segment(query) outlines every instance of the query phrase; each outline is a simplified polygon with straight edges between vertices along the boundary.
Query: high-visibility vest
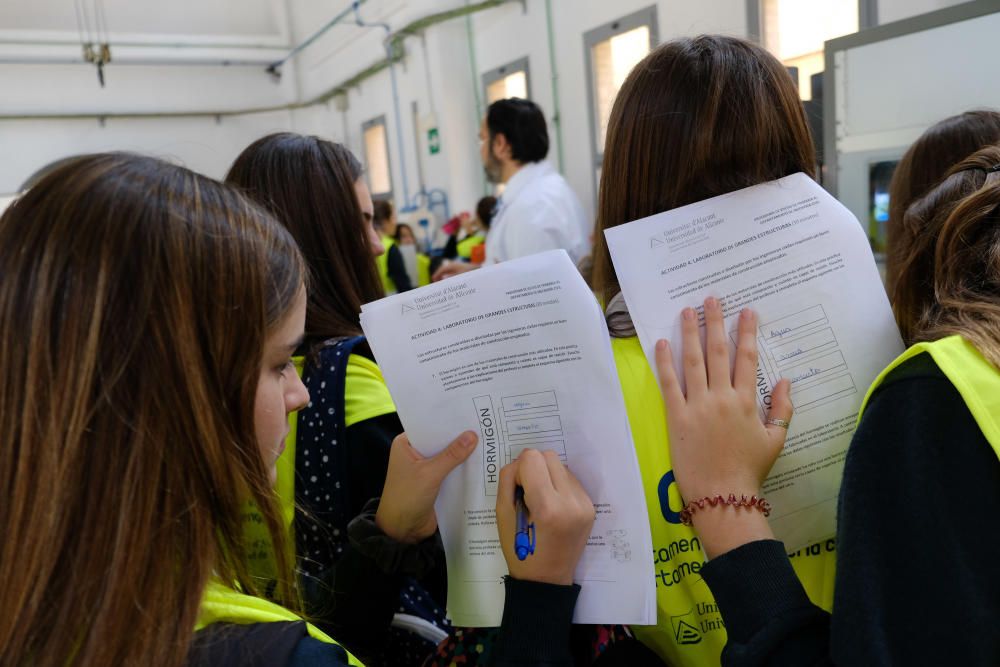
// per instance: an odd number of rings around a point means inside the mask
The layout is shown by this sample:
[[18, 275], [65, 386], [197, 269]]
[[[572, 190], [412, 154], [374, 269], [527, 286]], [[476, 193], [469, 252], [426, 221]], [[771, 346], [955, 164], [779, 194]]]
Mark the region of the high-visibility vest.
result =
[[970, 342], [958, 335], [954, 335], [936, 341], [917, 343], [906, 350], [896, 359], [876, 378], [862, 404], [862, 413], [874, 392], [891, 372], [907, 360], [924, 352], [930, 354], [935, 363], [956, 389], [994, 451], [1000, 458], [1000, 371], [987, 360]]
[[[203, 598], [195, 628], [196, 632], [216, 623], [247, 624], [285, 622], [303, 622], [303, 619], [292, 612], [276, 604], [263, 599], [241, 593], [213, 579], [209, 582]], [[311, 624], [305, 623], [309, 635], [320, 642], [341, 646], [322, 631]], [[345, 649], [350, 665], [364, 667], [362, 663]]]
[[[721, 653], [727, 639], [725, 627], [713, 595], [699, 573], [705, 561], [705, 555], [694, 529], [681, 524], [679, 515], [682, 505], [670, 459], [665, 409], [658, 384], [636, 337], [612, 339], [612, 346], [640, 468], [653, 541], [654, 573], [657, 590], [657, 626], [631, 626], [636, 636], [673, 667], [719, 665]], [[807, 547], [790, 555], [793, 566], [813, 603], [827, 610], [832, 609], [835, 560], [834, 539]]]
[[417, 286], [422, 286], [429, 285], [431, 281], [430, 264], [430, 258], [426, 255], [422, 253], [417, 253]]
[[388, 257], [390, 249], [395, 246], [396, 242], [393, 238], [385, 235], [381, 235], [381, 240], [384, 248], [384, 252], [376, 257], [377, 268], [383, 284], [384, 289], [387, 295], [397, 293], [397, 288], [388, 273]]
[[472, 251], [474, 247], [485, 243], [485, 234], [477, 233], [468, 237], [457, 243], [456, 250], [458, 256], [466, 261], [470, 260]]

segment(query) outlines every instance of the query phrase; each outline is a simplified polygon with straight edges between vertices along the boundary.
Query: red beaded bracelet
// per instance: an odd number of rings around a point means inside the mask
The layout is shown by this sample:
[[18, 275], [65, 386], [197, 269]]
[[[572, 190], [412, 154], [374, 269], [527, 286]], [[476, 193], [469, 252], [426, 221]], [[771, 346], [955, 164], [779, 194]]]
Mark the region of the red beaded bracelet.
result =
[[720, 505], [739, 507], [744, 507], [748, 509], [757, 509], [766, 517], [770, 516], [771, 506], [764, 498], [753, 495], [748, 499], [744, 494], [738, 500], [734, 494], [729, 494], [728, 498], [718, 495], [688, 502], [686, 506], [679, 513], [681, 524], [688, 526], [692, 526], [692, 516], [698, 510], [703, 509], [707, 503], [711, 508]]

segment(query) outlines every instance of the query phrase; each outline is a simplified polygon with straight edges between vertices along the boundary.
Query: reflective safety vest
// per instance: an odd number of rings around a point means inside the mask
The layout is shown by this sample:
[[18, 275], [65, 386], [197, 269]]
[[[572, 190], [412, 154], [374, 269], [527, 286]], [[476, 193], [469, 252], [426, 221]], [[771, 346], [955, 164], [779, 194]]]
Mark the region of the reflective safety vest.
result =
[[1000, 371], [995, 367], [968, 341], [957, 334], [936, 341], [917, 343], [906, 350], [877, 377], [862, 403], [862, 413], [873, 393], [890, 373], [907, 360], [925, 352], [931, 355], [935, 363], [958, 391], [977, 424], [995, 452], [1000, 458]]
[[[654, 577], [657, 591], [657, 626], [631, 626], [636, 636], [673, 667], [718, 665], [727, 636], [723, 620], [711, 591], [699, 573], [705, 561], [705, 555], [694, 529], [681, 524], [679, 514], [682, 506], [669, 455], [665, 409], [658, 384], [636, 337], [612, 339], [612, 346], [642, 477], [653, 542]], [[835, 561], [834, 539], [807, 547], [790, 555], [791, 561], [811, 600], [826, 610], [832, 609]]]
[[388, 274], [388, 257], [390, 248], [394, 247], [396, 243], [393, 238], [385, 235], [381, 235], [381, 240], [384, 248], [384, 252], [376, 257], [377, 268], [383, 284], [384, 289], [387, 295], [397, 293], [396, 286]]
[[417, 286], [423, 286], [431, 284], [430, 262], [430, 258], [426, 255], [422, 253], [417, 253]]
[[[292, 622], [303, 622], [303, 619], [285, 608], [264, 599], [240, 593], [214, 579], [209, 582], [206, 589], [195, 628], [196, 632], [216, 623], [227, 623], [243, 625], [261, 623]], [[322, 631], [311, 624], [306, 623], [308, 634], [315, 639], [328, 644], [341, 646]], [[362, 663], [345, 649], [350, 665], [364, 667]]]
[[[247, 501], [243, 516], [244, 537], [248, 544], [249, 569], [252, 575], [264, 581], [274, 580], [277, 576], [277, 569], [271, 537], [263, 517], [255, 503]], [[285, 449], [276, 461], [277, 477], [275, 489], [282, 524], [288, 528], [289, 539], [294, 541], [293, 524], [295, 513], [295, 469], [297, 430], [297, 412], [289, 416], [289, 431], [285, 441]], [[301, 356], [291, 358], [297, 374], [302, 377], [305, 358]]]
[[471, 258], [472, 249], [476, 246], [485, 243], [485, 236], [480, 233], [476, 233], [468, 237], [457, 243], [456, 250], [458, 256], [467, 261]]

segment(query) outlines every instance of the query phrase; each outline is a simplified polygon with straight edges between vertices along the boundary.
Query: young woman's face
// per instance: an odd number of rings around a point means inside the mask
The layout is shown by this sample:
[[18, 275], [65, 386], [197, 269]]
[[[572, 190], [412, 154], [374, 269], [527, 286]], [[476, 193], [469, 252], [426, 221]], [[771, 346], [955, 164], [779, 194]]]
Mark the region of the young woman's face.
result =
[[374, 208], [372, 198], [369, 190], [362, 177], [355, 181], [354, 186], [360, 208], [362, 212], [363, 222], [366, 235], [373, 256], [381, 256], [385, 251], [379, 232], [375, 229], [374, 222]]
[[406, 227], [401, 227], [399, 233], [399, 243], [402, 245], [413, 245], [417, 242], [410, 228]]
[[306, 295], [304, 289], [300, 289], [293, 306], [282, 322], [272, 330], [266, 339], [262, 366], [256, 392], [254, 415], [256, 438], [273, 484], [276, 480], [276, 463], [285, 446], [285, 439], [289, 431], [288, 414], [306, 406], [309, 400], [309, 394], [290, 359], [303, 340], [306, 313]]

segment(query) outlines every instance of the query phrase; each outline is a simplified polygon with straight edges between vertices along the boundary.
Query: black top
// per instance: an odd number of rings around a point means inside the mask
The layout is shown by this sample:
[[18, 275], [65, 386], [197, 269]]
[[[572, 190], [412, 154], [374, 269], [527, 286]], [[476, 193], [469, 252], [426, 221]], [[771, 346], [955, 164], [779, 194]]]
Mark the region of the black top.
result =
[[404, 292], [413, 289], [405, 267], [401, 252], [397, 246], [393, 245], [387, 249], [387, 274], [392, 281], [395, 287], [397, 292]]
[[845, 465], [838, 510], [837, 563], [834, 608], [832, 617], [810, 603], [778, 541], [752, 542], [712, 560], [701, 570], [719, 605], [730, 638], [721, 658], [725, 665], [1000, 665], [1000, 486], [1000, 461], [952, 384], [926, 352], [908, 360], [892, 371], [872, 397], [852, 441]]

